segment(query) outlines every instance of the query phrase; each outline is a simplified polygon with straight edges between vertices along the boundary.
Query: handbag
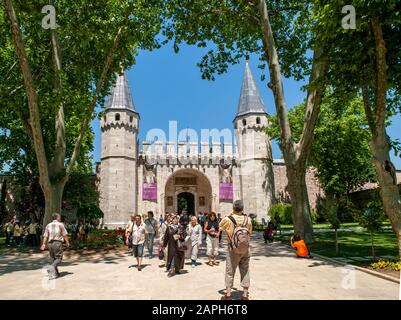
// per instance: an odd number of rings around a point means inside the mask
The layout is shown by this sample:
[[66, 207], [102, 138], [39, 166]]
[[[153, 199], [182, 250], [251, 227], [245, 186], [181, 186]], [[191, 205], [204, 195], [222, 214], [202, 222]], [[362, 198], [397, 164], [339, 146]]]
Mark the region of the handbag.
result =
[[187, 251], [188, 248], [185, 242], [186, 241], [177, 240], [177, 244], [178, 248], [179, 251], [183, 251], [183, 252]]
[[128, 248], [131, 249], [133, 248], [133, 239], [132, 235], [129, 235], [128, 240]]
[[128, 248], [131, 249], [133, 248], [133, 231], [134, 223], [132, 223], [131, 231], [129, 236], [128, 237]]
[[161, 261], [162, 260], [164, 259], [164, 250], [163, 246], [160, 245], [158, 249], [158, 257]]

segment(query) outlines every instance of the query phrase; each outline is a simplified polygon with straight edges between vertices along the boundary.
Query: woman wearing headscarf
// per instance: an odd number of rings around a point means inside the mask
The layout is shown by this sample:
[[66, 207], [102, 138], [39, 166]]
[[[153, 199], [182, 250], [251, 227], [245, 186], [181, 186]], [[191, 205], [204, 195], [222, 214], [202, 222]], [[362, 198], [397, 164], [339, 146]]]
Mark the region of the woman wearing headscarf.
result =
[[164, 257], [160, 260], [163, 260], [165, 268], [167, 265], [167, 249], [168, 248], [164, 247], [164, 238], [166, 234], [168, 226], [170, 223], [170, 214], [166, 212], [164, 216], [164, 218], [160, 224], [160, 228], [159, 230], [160, 234], [159, 243], [159, 250], [158, 248], [159, 253], [159, 257], [161, 257], [161, 252], [159, 251], [162, 251], [162, 256]]
[[178, 273], [179, 275], [181, 268], [182, 270], [184, 266], [185, 256], [185, 250], [186, 248], [184, 243], [186, 235], [185, 231], [181, 225], [179, 225], [179, 219], [178, 214], [172, 217], [171, 224], [167, 228], [163, 241], [163, 247], [166, 248], [167, 246], [167, 263], [166, 267], [169, 272], [167, 277], [171, 277]]

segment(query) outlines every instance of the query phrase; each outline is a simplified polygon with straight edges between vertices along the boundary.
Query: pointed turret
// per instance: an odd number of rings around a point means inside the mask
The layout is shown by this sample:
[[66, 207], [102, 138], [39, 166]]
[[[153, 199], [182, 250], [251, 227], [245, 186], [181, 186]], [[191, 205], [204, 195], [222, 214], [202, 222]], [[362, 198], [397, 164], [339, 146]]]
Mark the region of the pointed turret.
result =
[[137, 170], [138, 146], [139, 114], [136, 112], [126, 74], [117, 75], [116, 83], [107, 98], [105, 105], [105, 111], [101, 121], [102, 138], [101, 157], [102, 164], [101, 168], [100, 177], [101, 184], [99, 189], [102, 196], [100, 202], [100, 208], [104, 212], [103, 225], [112, 228], [117, 228], [124, 227], [127, 217], [137, 210]]
[[262, 99], [258, 90], [250, 68], [247, 60], [244, 73], [242, 86], [240, 98], [238, 106], [236, 118], [242, 116], [250, 114], [266, 114], [265, 107]]
[[105, 111], [112, 111], [109, 109], [127, 109], [136, 113], [135, 107], [133, 102], [131, 90], [129, 86], [126, 74], [125, 75], [125, 71], [123, 74], [117, 76], [116, 84], [112, 89], [110, 94], [107, 99], [105, 106]]
[[269, 120], [265, 108], [248, 63], [246, 60], [245, 71], [241, 91], [240, 100], [238, 106], [237, 114], [234, 120], [234, 124], [236, 144], [236, 160], [238, 164], [239, 185], [237, 189], [238, 198], [244, 200], [244, 211], [248, 214], [257, 214], [257, 221], [267, 220], [266, 215], [274, 200], [274, 175], [272, 163], [271, 141], [269, 137], [266, 133], [266, 129], [269, 125]]

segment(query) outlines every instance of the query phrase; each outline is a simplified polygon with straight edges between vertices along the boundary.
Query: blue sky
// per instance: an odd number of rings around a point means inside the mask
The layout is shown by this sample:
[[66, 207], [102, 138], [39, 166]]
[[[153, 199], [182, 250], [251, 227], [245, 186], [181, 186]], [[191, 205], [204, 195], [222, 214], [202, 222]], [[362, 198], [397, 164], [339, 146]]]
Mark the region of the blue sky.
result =
[[[216, 81], [201, 80], [200, 69], [196, 66], [204, 52], [201, 48], [186, 46], [181, 47], [180, 52], [176, 55], [170, 46], [165, 46], [160, 49], [150, 52], [140, 52], [136, 64], [128, 71], [128, 77], [132, 92], [135, 106], [141, 117], [140, 124], [139, 142], [145, 140], [146, 134], [150, 129], [159, 128], [163, 130], [168, 134], [169, 122], [174, 120], [178, 122], [178, 131], [188, 128], [196, 130], [200, 137], [200, 130], [216, 128], [220, 130], [226, 128], [232, 129], [232, 122], [236, 113], [240, 92], [245, 61], [240, 64], [231, 66], [226, 74], [216, 76]], [[257, 68], [258, 62], [258, 57], [251, 57], [250, 65], [268, 114], [275, 114], [275, 109], [272, 91], [266, 87], [266, 81], [260, 81], [261, 70]], [[285, 79], [284, 84], [287, 106], [291, 107], [303, 101], [305, 94], [300, 88], [305, 84], [291, 79]], [[94, 161], [100, 161], [100, 148], [101, 142], [99, 124], [98, 120], [93, 120], [92, 125], [95, 132]], [[401, 139], [401, 115], [394, 118], [392, 126], [388, 128], [388, 133], [392, 139]], [[273, 144], [273, 158], [281, 158], [281, 153], [276, 143]], [[401, 170], [401, 158], [391, 157], [397, 168]]]

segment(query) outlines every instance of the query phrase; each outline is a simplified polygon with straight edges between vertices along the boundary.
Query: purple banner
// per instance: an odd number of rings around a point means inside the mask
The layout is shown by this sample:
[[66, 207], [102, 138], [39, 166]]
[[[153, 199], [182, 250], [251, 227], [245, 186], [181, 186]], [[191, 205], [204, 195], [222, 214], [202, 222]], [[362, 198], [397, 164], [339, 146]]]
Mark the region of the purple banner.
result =
[[233, 200], [233, 184], [231, 183], [225, 183], [221, 182], [220, 185], [220, 190], [219, 194], [220, 196], [220, 200]]
[[143, 200], [157, 200], [157, 183], [144, 183], [143, 186]]

